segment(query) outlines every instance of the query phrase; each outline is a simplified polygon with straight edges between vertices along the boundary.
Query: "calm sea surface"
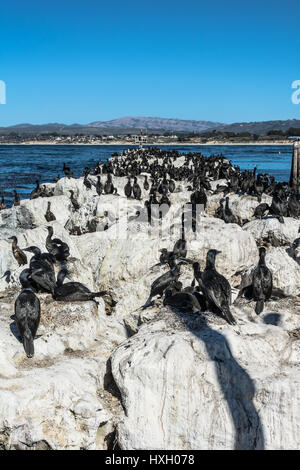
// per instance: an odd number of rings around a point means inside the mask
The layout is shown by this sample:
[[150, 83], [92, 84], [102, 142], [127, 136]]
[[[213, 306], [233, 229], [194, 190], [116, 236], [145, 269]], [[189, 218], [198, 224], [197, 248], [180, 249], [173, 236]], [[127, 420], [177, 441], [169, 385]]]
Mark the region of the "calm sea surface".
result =
[[[73, 146], [55, 145], [23, 145], [0, 145], [0, 162], [1, 166], [0, 179], [0, 195], [4, 194], [8, 206], [10, 206], [13, 198], [12, 190], [16, 189], [22, 199], [27, 198], [34, 187], [37, 179], [41, 182], [51, 182], [57, 176], [58, 172], [63, 176], [62, 170], [63, 162], [70, 166], [76, 177], [82, 176], [82, 172], [85, 166], [93, 167], [99, 159], [104, 161], [115, 152], [119, 153], [126, 148], [133, 148], [136, 146], [97, 145], [93, 146], [77, 145]], [[161, 149], [176, 149], [181, 153], [200, 152], [205, 156], [222, 153], [227, 159], [238, 165], [243, 169], [252, 169], [255, 165], [259, 172], [272, 174], [279, 181], [288, 181], [289, 178], [293, 146], [212, 146], [178, 145], [174, 146], [160, 145]]]

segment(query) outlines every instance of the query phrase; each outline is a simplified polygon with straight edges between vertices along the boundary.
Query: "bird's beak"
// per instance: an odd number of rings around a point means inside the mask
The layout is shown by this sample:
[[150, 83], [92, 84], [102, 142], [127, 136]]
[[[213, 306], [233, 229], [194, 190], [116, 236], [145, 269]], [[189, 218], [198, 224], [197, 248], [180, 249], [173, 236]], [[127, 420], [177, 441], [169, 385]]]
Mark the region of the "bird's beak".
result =
[[218, 254], [222, 253], [222, 251], [216, 250], [216, 254]]

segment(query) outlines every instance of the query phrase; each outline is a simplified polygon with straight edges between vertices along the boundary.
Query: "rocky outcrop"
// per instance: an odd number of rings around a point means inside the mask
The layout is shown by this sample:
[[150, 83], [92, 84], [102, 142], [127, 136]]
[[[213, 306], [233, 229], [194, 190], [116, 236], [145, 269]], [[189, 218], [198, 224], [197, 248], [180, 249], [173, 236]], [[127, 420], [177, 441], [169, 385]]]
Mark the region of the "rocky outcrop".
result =
[[268, 243], [274, 246], [274, 241], [277, 246], [283, 246], [290, 245], [298, 236], [298, 231], [300, 227], [300, 221], [296, 219], [285, 217], [284, 219], [284, 223], [280, 223], [278, 219], [274, 217], [266, 217], [260, 220], [255, 220], [248, 223], [243, 226], [244, 230], [252, 234], [258, 244], [261, 245], [267, 242]]
[[[276, 248], [272, 246], [268, 251], [266, 257], [266, 263], [269, 269], [271, 270], [273, 279], [273, 294], [279, 296], [296, 297], [300, 295], [300, 270], [297, 261], [290, 257], [285, 249], [281, 247]], [[252, 277], [255, 266], [254, 264], [253, 266], [243, 273], [241, 285], [240, 287], [243, 288], [252, 284]]]
[[[228, 196], [229, 200], [229, 206], [232, 212], [236, 219], [242, 223], [244, 221], [251, 221], [254, 217], [254, 210], [260, 203], [256, 197], [247, 195], [242, 195], [230, 193], [225, 196], [223, 193], [217, 193], [209, 198], [207, 206], [207, 211], [210, 216], [214, 216], [215, 213], [220, 204], [220, 200]], [[270, 206], [273, 198], [269, 196], [264, 194], [262, 196], [261, 203], [266, 203]], [[221, 185], [226, 186], [227, 180], [220, 180], [216, 182], [213, 188], [214, 190], [216, 187], [216, 183]]]
[[[250, 321], [246, 312], [235, 307], [233, 311], [239, 325], [232, 328], [222, 320], [204, 316], [187, 316], [165, 308], [160, 310], [155, 318], [141, 326], [136, 334], [117, 348], [112, 356], [112, 371], [122, 397], [125, 415], [118, 425], [118, 442], [122, 449], [211, 449], [296, 449], [298, 444], [297, 416], [299, 412], [298, 390], [300, 379], [298, 361], [294, 358], [298, 346], [284, 329], [267, 323], [268, 313], [261, 319], [252, 317]], [[278, 409], [281, 416], [289, 416], [286, 421], [278, 418]], [[274, 420], [277, 424], [274, 433]]]
[[34, 343], [35, 347], [35, 358], [26, 359], [13, 318], [13, 307], [15, 295], [0, 299], [0, 448], [17, 449], [40, 448], [41, 444], [51, 449], [107, 449], [110, 444], [110, 434], [114, 432], [115, 416], [122, 414], [119, 400], [109, 392], [110, 374], [107, 364], [111, 351], [126, 337], [124, 328], [110, 317], [106, 317], [104, 303], [101, 299], [98, 309], [93, 302], [75, 303], [55, 303], [48, 294], [39, 295], [41, 302], [42, 316], [37, 338]]
[[[158, 211], [150, 227], [144, 207], [146, 192], [142, 188], [142, 201], [128, 200], [123, 196], [127, 178], [112, 178], [118, 195], [96, 195], [95, 176], [88, 176], [93, 185], [89, 191], [83, 184], [83, 179], [64, 178], [46, 187], [55, 195], [30, 201], [22, 201], [20, 207], [0, 211], [0, 449], [188, 449], [296, 449], [300, 446], [297, 424], [299, 420], [299, 307], [300, 266], [288, 253], [289, 246], [298, 235], [299, 221], [287, 217], [284, 224], [271, 217], [252, 221], [242, 227], [212, 217], [222, 195], [208, 195], [207, 211], [197, 218], [198, 230], [196, 237], [187, 223], [185, 227], [188, 264], [182, 264], [180, 277], [183, 287], [191, 286], [193, 278], [192, 261], [198, 261], [203, 270], [207, 251], [213, 247], [219, 250], [216, 267], [231, 283], [234, 304], [231, 308], [238, 325], [230, 326], [220, 317], [208, 312], [193, 316], [164, 307], [161, 299], [154, 298], [154, 305], [141, 309], [148, 297], [152, 282], [170, 268], [158, 264], [161, 248], [172, 249], [180, 234], [182, 208], [190, 199], [187, 182], [181, 182], [170, 196], [171, 206], [160, 221]], [[84, 283], [93, 291], [106, 290], [107, 294], [98, 302], [58, 303], [46, 294], [40, 295], [42, 316], [35, 343], [35, 357], [29, 360], [25, 355], [14, 320], [14, 302], [20, 290], [19, 276], [24, 267], [19, 267], [13, 256], [9, 236], [17, 235], [20, 248], [36, 245], [44, 252], [48, 225], [53, 225], [54, 235], [70, 246], [70, 256], [67, 262], [71, 280]], [[267, 245], [266, 261], [273, 274], [274, 293], [260, 317], [255, 316], [253, 303], [237, 296], [242, 286], [247, 284], [258, 261], [259, 244]], [[237, 218], [251, 220], [253, 209], [258, 203], [256, 198], [229, 194], [230, 206]], [[48, 224], [44, 216], [49, 201], [57, 220]], [[274, 232], [280, 242], [276, 247], [266, 240], [269, 232]], [[70, 201], [71, 189], [81, 208], [76, 212]], [[174, 166], [181, 166], [185, 160], [180, 157]], [[145, 179], [141, 176], [137, 178], [141, 185]], [[219, 183], [211, 181], [213, 190]], [[57, 262], [55, 272], [61, 268]]]

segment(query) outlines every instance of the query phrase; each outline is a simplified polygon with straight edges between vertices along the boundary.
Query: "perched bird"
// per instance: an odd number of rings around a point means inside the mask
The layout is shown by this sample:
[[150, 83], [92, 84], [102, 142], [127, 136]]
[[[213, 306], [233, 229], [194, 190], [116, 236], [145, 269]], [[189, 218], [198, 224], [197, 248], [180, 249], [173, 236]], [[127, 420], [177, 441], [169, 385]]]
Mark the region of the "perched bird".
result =
[[25, 253], [18, 247], [18, 241], [16, 236], [15, 236], [8, 238], [13, 241], [12, 245], [12, 249], [13, 255], [16, 260], [17, 261], [19, 266], [26, 265], [28, 261], [27, 262], [27, 257]]
[[172, 193], [175, 191], [176, 185], [175, 187], [175, 183], [171, 178], [168, 183], [168, 187], [170, 192]]
[[93, 301], [97, 304], [95, 298], [103, 296], [106, 294], [106, 291], [102, 291], [95, 293], [91, 292], [86, 286], [81, 283], [77, 282], [69, 282], [64, 284], [65, 277], [68, 275], [68, 271], [66, 269], [62, 269], [58, 274], [57, 280], [57, 284], [54, 290], [53, 297], [56, 301], [74, 302], [81, 301]]
[[99, 197], [102, 194], [103, 190], [103, 185], [101, 181], [101, 176], [99, 175], [97, 176], [96, 191]]
[[300, 194], [299, 194], [295, 191], [294, 190], [288, 201], [288, 213], [290, 217], [299, 218], [300, 218]]
[[225, 202], [225, 207], [223, 213], [223, 219], [225, 222], [226, 223], [236, 223], [236, 219], [231, 210], [229, 207], [229, 197], [226, 197]]
[[36, 182], [36, 187], [30, 194], [30, 199], [35, 199], [39, 197], [40, 195], [41, 190], [40, 189], [40, 185], [38, 179]]
[[193, 313], [193, 314], [201, 312], [201, 307], [196, 297], [192, 293], [184, 292], [173, 293], [171, 289], [166, 289], [163, 304], [177, 309], [184, 313]]
[[104, 185], [104, 190], [105, 194], [113, 194], [115, 189], [112, 182], [112, 177], [110, 173], [107, 174], [107, 179]]
[[15, 321], [22, 339], [24, 349], [28, 358], [32, 358], [34, 355], [34, 340], [40, 321], [40, 301], [33, 291], [29, 279], [29, 270], [24, 270], [20, 275], [20, 282], [22, 286], [22, 290], [15, 302]]
[[224, 195], [229, 192], [229, 187], [224, 185], [217, 184], [216, 188], [214, 192], [214, 194], [217, 194], [223, 192], [224, 194]]
[[63, 173], [66, 174], [64, 175], [68, 177], [69, 176], [71, 171], [69, 167], [68, 166], [67, 168], [65, 163], [63, 163]]
[[185, 239], [186, 238], [182, 238], [178, 240], [177, 240], [175, 244], [172, 252], [175, 258], [186, 258], [187, 252], [187, 247], [186, 249], [187, 243]]
[[260, 203], [254, 210], [254, 214], [253, 214], [255, 218], [259, 218], [261, 219], [264, 215], [267, 210], [269, 210], [269, 205], [265, 203]]
[[300, 264], [300, 238], [296, 238], [298, 239], [295, 239], [291, 246], [289, 250], [289, 255], [296, 261]]
[[253, 273], [253, 297], [256, 302], [255, 311], [258, 316], [263, 310], [265, 301], [269, 300], [271, 296], [272, 292], [272, 284], [273, 286], [272, 277], [272, 273], [266, 265], [265, 261], [266, 249], [263, 247], [259, 249], [259, 262]]
[[124, 188], [124, 192], [126, 197], [129, 198], [132, 196], [132, 191], [133, 189], [131, 185], [131, 179], [132, 178], [128, 177], [128, 181], [125, 186]]
[[254, 183], [253, 187], [254, 191], [257, 196], [259, 202], [261, 202], [262, 192], [263, 194], [264, 188], [264, 184], [263, 177], [260, 173]]
[[13, 204], [15, 207], [20, 205], [20, 198], [16, 190], [14, 190], [14, 199]]
[[56, 219], [55, 215], [51, 211], [51, 202], [48, 202], [47, 210], [45, 214], [45, 218], [47, 222], [50, 222], [56, 220]]
[[152, 283], [151, 288], [150, 294], [148, 299], [142, 308], [144, 309], [148, 306], [150, 305], [152, 298], [158, 295], [162, 296], [164, 291], [169, 288], [176, 282], [177, 282], [180, 275], [180, 267], [179, 260], [176, 265], [170, 270], [166, 273], [165, 273], [158, 278]]
[[168, 264], [172, 258], [173, 259], [174, 259], [174, 255], [172, 251], [170, 252], [165, 248], [162, 249], [158, 251], [162, 252], [161, 253], [159, 260], [161, 265]]
[[185, 238], [184, 219], [185, 217], [184, 212], [181, 217], [181, 238], [176, 241], [173, 248], [172, 252], [175, 258], [186, 258], [187, 252], [187, 243]]
[[221, 313], [229, 324], [235, 324], [236, 322], [230, 310], [231, 298], [231, 288], [229, 283], [226, 278], [216, 271], [215, 264], [215, 257], [221, 252], [212, 248], [207, 254], [205, 271], [201, 272], [200, 271], [199, 263], [194, 263], [194, 274], [204, 295], [209, 303], [216, 307]]
[[280, 223], [284, 223], [284, 219], [287, 215], [287, 202], [285, 198], [281, 189], [280, 188], [275, 190], [270, 208], [269, 209], [269, 213], [274, 216], [277, 217]]
[[35, 246], [31, 246], [23, 250], [32, 253], [35, 255], [31, 258], [29, 266], [31, 274], [30, 277], [37, 285], [42, 291], [51, 292], [53, 295], [56, 285], [56, 280], [54, 270], [53, 263], [55, 263], [55, 258], [52, 254], [48, 253], [41, 253], [41, 250]]
[[61, 178], [60, 179], [60, 174], [58, 174], [56, 178], [53, 179], [53, 182], [57, 183]]
[[142, 192], [140, 187], [138, 183], [137, 184], [137, 179], [138, 178], [134, 177], [134, 183], [132, 189], [133, 195], [135, 199], [140, 200]]
[[4, 210], [6, 207], [6, 205], [3, 194], [2, 196], [0, 206], [0, 210]]
[[216, 218], [222, 219], [223, 221], [223, 216], [224, 210], [223, 203], [224, 205], [225, 200], [223, 197], [219, 202], [219, 206], [216, 210], [214, 216]]
[[61, 262], [66, 261], [70, 254], [69, 247], [68, 245], [57, 238], [56, 239], [52, 239], [53, 233], [54, 233], [53, 228], [52, 226], [47, 226], [48, 235], [46, 239], [46, 248], [49, 253], [56, 259], [54, 260]]
[[80, 208], [80, 206], [77, 200], [74, 196], [74, 192], [73, 190], [69, 190], [70, 194], [71, 194], [70, 199], [73, 207], [75, 211], [78, 211]]
[[202, 188], [202, 184], [199, 189], [198, 189], [193, 193], [192, 194], [190, 198], [190, 202], [191, 202], [193, 206], [203, 206], [204, 210], [206, 209], [207, 201], [207, 197], [203, 187]]
[[55, 255], [55, 251], [56, 247], [52, 240], [52, 237], [54, 233], [53, 227], [52, 226], [48, 226], [47, 228], [48, 234], [46, 238], [46, 243], [45, 241], [47, 251], [53, 255], [54, 257]]
[[85, 187], [89, 190], [92, 188], [91, 182], [88, 180], [87, 175], [84, 177], [83, 183]]
[[148, 183], [147, 175], [145, 175], [145, 178], [143, 186], [146, 191], [150, 190], [149, 189], [149, 181]]
[[70, 252], [68, 244], [64, 242], [57, 238], [56, 238], [52, 240], [52, 243], [56, 245], [56, 252], [55, 257], [57, 261], [61, 262], [66, 261], [69, 256], [70, 256]]

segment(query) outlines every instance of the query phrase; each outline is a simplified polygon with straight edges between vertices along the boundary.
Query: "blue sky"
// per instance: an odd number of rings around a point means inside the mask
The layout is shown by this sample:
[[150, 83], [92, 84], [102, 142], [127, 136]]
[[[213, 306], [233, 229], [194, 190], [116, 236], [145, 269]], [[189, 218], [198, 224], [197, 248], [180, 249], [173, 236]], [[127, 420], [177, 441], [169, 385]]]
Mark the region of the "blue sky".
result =
[[107, 1], [80, 0], [60, 1], [11, 0], [0, 5], [0, 80], [5, 81], [7, 88], [7, 105], [0, 105], [0, 125], [11, 125], [24, 122], [36, 123], [61, 122], [69, 124], [113, 119], [124, 116], [153, 116], [226, 122], [300, 118], [300, 105], [291, 104], [292, 82], [300, 79], [300, 66], [299, 1], [258, 0], [217, 0], [212, 2], [197, 0]]

